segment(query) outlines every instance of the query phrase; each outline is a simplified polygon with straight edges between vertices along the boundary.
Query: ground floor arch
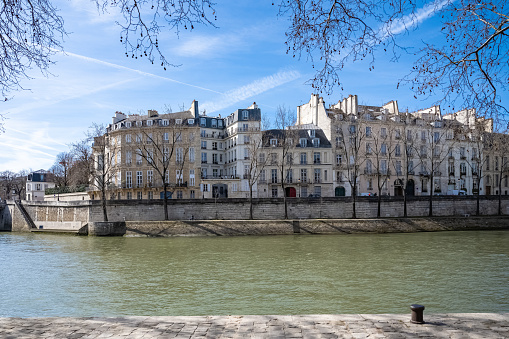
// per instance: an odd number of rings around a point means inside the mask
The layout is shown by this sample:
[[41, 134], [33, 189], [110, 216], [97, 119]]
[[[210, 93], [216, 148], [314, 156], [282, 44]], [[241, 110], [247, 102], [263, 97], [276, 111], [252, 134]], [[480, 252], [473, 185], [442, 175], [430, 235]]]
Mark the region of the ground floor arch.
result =
[[337, 197], [344, 196], [346, 195], [346, 191], [344, 187], [340, 186], [339, 186], [335, 188], [335, 196]]

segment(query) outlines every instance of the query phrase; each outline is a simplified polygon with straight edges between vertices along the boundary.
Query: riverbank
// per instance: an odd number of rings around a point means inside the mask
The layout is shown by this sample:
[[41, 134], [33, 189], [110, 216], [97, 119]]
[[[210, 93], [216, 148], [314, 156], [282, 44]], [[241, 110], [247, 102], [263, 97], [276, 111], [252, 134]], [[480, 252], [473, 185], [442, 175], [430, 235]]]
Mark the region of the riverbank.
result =
[[407, 338], [412, 337], [443, 338], [509, 338], [509, 313], [502, 314], [492, 313], [464, 313], [462, 314], [425, 314], [425, 324], [411, 324], [409, 314], [376, 314], [310, 315], [281, 316], [275, 315], [233, 316], [156, 317], [138, 316], [107, 318], [0, 318], [0, 338], [45, 338], [49, 337], [62, 338], [157, 338], [161, 337], [196, 338]]
[[128, 221], [120, 223], [88, 223], [88, 235], [122, 235], [132, 237], [208, 236], [272, 235], [295, 234], [346, 234], [369, 233], [402, 233], [448, 231], [509, 229], [509, 217], [505, 216], [497, 217], [483, 217], [463, 216], [465, 217], [399, 218], [369, 219], [311, 219], [289, 220], [191, 220], [185, 221], [181, 220], [173, 221]]

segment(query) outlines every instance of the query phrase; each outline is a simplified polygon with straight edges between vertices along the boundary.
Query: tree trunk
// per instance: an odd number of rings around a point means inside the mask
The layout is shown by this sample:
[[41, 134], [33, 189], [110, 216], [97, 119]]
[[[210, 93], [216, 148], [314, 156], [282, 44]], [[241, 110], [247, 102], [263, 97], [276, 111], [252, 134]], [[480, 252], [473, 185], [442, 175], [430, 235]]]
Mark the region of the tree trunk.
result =
[[407, 194], [405, 189], [404, 196], [404, 217], [407, 217]]
[[499, 216], [502, 215], [501, 198], [501, 183], [499, 183], [499, 188], [498, 205], [498, 214]]
[[[164, 192], [163, 204], [164, 208], [164, 220], [169, 220], [168, 213], [168, 206], [167, 189], [167, 184], [165, 183], [163, 184]], [[164, 180], [163, 181], [164, 183]]]
[[354, 184], [353, 188], [352, 197], [353, 201], [352, 208], [352, 218], [355, 219], [357, 218], [356, 213], [356, 187]]
[[479, 190], [477, 193], [476, 204], [476, 215], [479, 216], [480, 214], [480, 196], [479, 192], [480, 194]]
[[380, 218], [381, 216], [381, 196], [379, 192], [377, 199], [378, 197], [377, 205], [378, 203], [377, 210], [377, 218]]
[[[430, 182], [429, 199], [429, 212], [428, 216], [431, 217], [433, 216], [433, 178], [435, 177], [431, 176], [430, 177]], [[432, 168], [432, 173], [434, 169], [435, 168]]]
[[250, 220], [253, 220], [253, 187], [254, 186], [250, 185], [250, 201], [249, 199], [250, 203]]
[[102, 189], [102, 195], [101, 200], [102, 200], [103, 218], [106, 223], [108, 220], [107, 212], [106, 201], [106, 194], [104, 186]]

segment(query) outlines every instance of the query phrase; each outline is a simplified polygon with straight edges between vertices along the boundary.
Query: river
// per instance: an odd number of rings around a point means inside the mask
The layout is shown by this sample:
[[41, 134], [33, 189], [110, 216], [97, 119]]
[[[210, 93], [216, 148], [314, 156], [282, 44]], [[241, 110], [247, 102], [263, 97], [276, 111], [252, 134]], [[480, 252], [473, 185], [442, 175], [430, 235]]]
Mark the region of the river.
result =
[[409, 313], [409, 304], [418, 303], [426, 306], [426, 312], [509, 312], [509, 231], [468, 231], [400, 234], [314, 235], [223, 237], [134, 238], [112, 237], [84, 237], [63, 235], [0, 233], [0, 251], [2, 258], [0, 265], [0, 316], [28, 317], [55, 316], [180, 315], [275, 314], [402, 313]]

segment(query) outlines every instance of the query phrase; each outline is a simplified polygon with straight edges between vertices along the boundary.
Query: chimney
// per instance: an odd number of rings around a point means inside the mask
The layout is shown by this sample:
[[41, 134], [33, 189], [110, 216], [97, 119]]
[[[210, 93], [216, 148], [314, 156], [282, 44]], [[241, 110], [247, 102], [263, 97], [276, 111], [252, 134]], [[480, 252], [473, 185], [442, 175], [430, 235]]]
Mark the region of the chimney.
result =
[[199, 118], [198, 101], [194, 100], [193, 100], [190, 110], [191, 114], [193, 114], [196, 120], [197, 119]]

